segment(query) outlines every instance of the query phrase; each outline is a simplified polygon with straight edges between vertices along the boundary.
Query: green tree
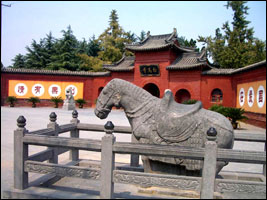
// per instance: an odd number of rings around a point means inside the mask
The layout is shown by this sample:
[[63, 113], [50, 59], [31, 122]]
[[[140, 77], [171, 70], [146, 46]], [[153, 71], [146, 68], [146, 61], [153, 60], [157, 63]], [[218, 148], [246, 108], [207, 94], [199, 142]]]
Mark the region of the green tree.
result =
[[51, 32], [45, 37], [47, 38], [40, 39], [40, 43], [36, 42], [36, 40], [32, 40], [32, 42], [30, 46], [26, 46], [27, 54], [24, 56], [20, 54], [16, 55], [12, 62], [14, 62], [12, 67], [17, 68], [27, 68], [44, 69], [48, 66], [51, 61], [51, 56], [55, 54], [55, 48], [54, 46], [55, 42], [55, 38], [53, 37]]
[[226, 7], [227, 9], [231, 8], [234, 13], [233, 17], [232, 28], [230, 26], [228, 21], [224, 23], [222, 27], [222, 31], [224, 31], [224, 34], [221, 33], [221, 29], [217, 28], [215, 31], [215, 37], [208, 36], [208, 37], [199, 36], [198, 41], [208, 45], [207, 46], [208, 55], [212, 57], [214, 64], [218, 65], [223, 68], [240, 68], [266, 59], [266, 43], [258, 39], [253, 36], [254, 33], [253, 28], [248, 28], [250, 21], [246, 20], [246, 16], [248, 13], [249, 8], [245, 4], [248, 2], [244, 1], [228, 1]]
[[75, 71], [78, 69], [79, 65], [79, 57], [77, 56], [79, 43], [75, 36], [73, 35], [73, 31], [71, 30], [71, 26], [68, 26], [66, 31], [62, 29], [63, 36], [64, 37], [60, 39], [55, 43], [56, 53], [51, 57], [52, 61], [49, 65], [48, 67], [49, 69], [58, 70], [66, 70]]
[[102, 67], [103, 65], [103, 61], [97, 57], [89, 56], [86, 54], [78, 54], [78, 56], [80, 59], [81, 60], [80, 63], [78, 70], [79, 71], [94, 71], [92, 72], [104, 71]]
[[48, 66], [52, 61], [52, 56], [56, 54], [56, 50], [55, 46], [56, 40], [52, 35], [51, 31], [47, 36], [46, 34], [46, 38], [42, 39], [44, 40], [44, 57], [46, 61], [45, 60], [46, 64], [46, 67], [48, 67]]
[[129, 32], [125, 32], [121, 26], [119, 25], [117, 12], [116, 10], [112, 10], [109, 19], [110, 19], [109, 23], [109, 27], [100, 35], [98, 39], [100, 43], [100, 46], [101, 50], [98, 54], [99, 59], [107, 63], [112, 63], [117, 61], [121, 59], [122, 56], [125, 51], [125, 44], [127, 44], [132, 43], [134, 38], [133, 35]]
[[26, 50], [29, 52], [25, 55], [26, 60], [25, 61], [25, 66], [26, 68], [43, 69], [45, 68], [47, 64], [46, 61], [45, 57], [44, 40], [42, 39], [41, 38], [39, 43], [37, 43], [34, 39], [32, 42], [30, 47], [28, 46], [26, 46]]
[[143, 30], [142, 30], [139, 37], [138, 38], [139, 43], [140, 42], [144, 40], [146, 37], [146, 32]]
[[88, 46], [88, 50], [87, 55], [90, 56], [96, 57], [98, 56], [98, 52], [102, 49], [100, 49], [100, 45], [99, 41], [95, 38], [95, 35], [94, 35], [90, 38], [89, 39]]
[[17, 54], [13, 60], [12, 58], [13, 63], [12, 68], [25, 68], [25, 58], [22, 54], [18, 54], [18, 56]]
[[178, 41], [181, 46], [190, 47], [196, 49], [197, 52], [199, 52], [199, 47], [198, 49], [196, 45], [197, 41], [191, 38], [192, 39], [188, 40], [183, 36], [180, 37], [178, 37]]
[[78, 41], [77, 53], [82, 54], [87, 54], [88, 52], [88, 45], [85, 39], [84, 37], [82, 41]]

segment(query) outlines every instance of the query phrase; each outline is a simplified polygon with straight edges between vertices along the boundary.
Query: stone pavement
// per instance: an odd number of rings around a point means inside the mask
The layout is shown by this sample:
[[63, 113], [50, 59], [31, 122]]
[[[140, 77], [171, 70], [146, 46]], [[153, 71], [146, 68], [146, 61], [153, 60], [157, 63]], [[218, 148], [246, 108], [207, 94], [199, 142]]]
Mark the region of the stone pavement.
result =
[[[1, 107], [1, 196], [3, 191], [13, 187], [13, 131], [17, 128], [16, 121], [19, 116], [22, 115], [26, 118], [26, 130], [32, 131], [45, 128], [49, 122], [49, 116], [51, 112], [55, 112], [57, 115], [57, 123], [61, 125], [69, 123], [72, 118], [72, 111], [64, 110], [61, 108], [51, 108], [45, 107], [41, 108], [21, 107], [16, 107], [12, 108], [8, 107]], [[104, 125], [107, 121], [112, 121], [115, 126], [129, 126], [129, 122], [122, 110], [113, 109], [107, 119], [101, 120], [94, 115], [94, 110], [90, 108], [80, 109], [76, 108], [79, 114], [78, 117], [81, 123], [85, 123], [100, 124]], [[227, 171], [232, 171], [249, 172], [262, 173], [262, 165], [244, 164], [231, 163], [222, 170]], [[235, 142], [234, 149], [260, 151], [264, 150], [264, 143], [246, 142]], [[241, 130], [237, 130], [237, 132], [243, 131], [244, 132], [249, 132], [265, 134], [266, 130], [242, 123], [241, 124]], [[83, 159], [100, 160], [100, 153], [94, 152], [80, 151], [80, 158]], [[80, 138], [100, 139], [105, 133], [95, 132], [90, 132], [80, 131]], [[115, 134], [116, 138], [116, 141], [125, 142], [131, 142], [131, 136], [124, 134]], [[116, 155], [116, 162], [125, 163], [129, 163], [130, 157], [129, 155]], [[30, 155], [45, 149], [47, 147], [30, 146], [29, 151]], [[59, 162], [62, 162], [68, 158], [68, 152], [59, 156]], [[30, 181], [34, 180], [41, 175], [30, 173], [29, 176]], [[59, 136], [69, 136], [69, 133], [64, 133]]]

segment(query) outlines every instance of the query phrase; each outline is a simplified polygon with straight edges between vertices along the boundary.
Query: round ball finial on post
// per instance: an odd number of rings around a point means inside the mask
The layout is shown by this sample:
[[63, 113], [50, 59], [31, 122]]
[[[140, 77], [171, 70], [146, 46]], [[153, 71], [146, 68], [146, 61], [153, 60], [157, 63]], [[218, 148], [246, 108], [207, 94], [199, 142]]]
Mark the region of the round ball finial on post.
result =
[[215, 128], [212, 127], [211, 126], [207, 132], [207, 139], [211, 141], [215, 141], [217, 137], [217, 132]]
[[56, 122], [57, 118], [57, 116], [55, 112], [51, 112], [50, 116], [49, 114], [50, 120], [50, 122]]
[[17, 126], [20, 128], [24, 128], [26, 124], [26, 120], [24, 116], [23, 117], [22, 115], [18, 117], [17, 122]]
[[78, 114], [77, 110], [73, 110], [72, 115], [73, 118], [77, 119], [78, 118]]
[[114, 130], [114, 124], [110, 121], [109, 121], [104, 125], [104, 129], [107, 134], [112, 134]]

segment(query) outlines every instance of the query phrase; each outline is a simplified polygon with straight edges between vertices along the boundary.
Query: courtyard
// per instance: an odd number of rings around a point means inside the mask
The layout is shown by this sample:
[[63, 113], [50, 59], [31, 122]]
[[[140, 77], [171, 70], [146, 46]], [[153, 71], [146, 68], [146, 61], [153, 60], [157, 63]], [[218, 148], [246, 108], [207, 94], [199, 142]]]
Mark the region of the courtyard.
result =
[[[26, 130], [32, 131], [46, 128], [46, 127], [49, 122], [49, 116], [51, 112], [55, 112], [57, 115], [57, 123], [61, 125], [69, 123], [72, 118], [72, 111], [63, 110], [62, 108], [54, 108], [44, 107], [40, 108], [22, 107], [16, 107], [12, 108], [8, 107], [1, 107], [1, 196], [3, 191], [13, 187], [13, 159], [14, 155], [13, 150], [13, 133], [17, 126], [17, 118], [22, 114], [26, 119]], [[78, 118], [81, 123], [99, 124], [104, 125], [108, 121], [112, 121], [115, 126], [129, 126], [129, 122], [124, 113], [123, 110], [119, 110], [113, 109], [106, 120], [101, 120], [95, 116], [93, 108], [88, 108], [84, 109], [77, 109], [78, 113]], [[263, 165], [231, 163], [224, 167], [223, 171], [254, 173], [262, 173]], [[233, 149], [242, 150], [264, 151], [264, 143], [246, 142], [242, 142], [236, 141]], [[234, 132], [265, 134], [266, 130], [264, 129], [243, 123], [241, 123], [241, 127]], [[83, 159], [95, 160], [97, 161], [101, 160], [101, 154], [97, 152], [80, 151], [80, 158]], [[101, 139], [104, 135], [104, 133], [98, 132], [90, 132], [80, 131], [80, 138]], [[123, 134], [114, 134], [116, 137], [116, 141], [123, 142], [131, 142], [131, 135]], [[116, 162], [128, 164], [130, 161], [130, 155], [120, 155], [116, 155]], [[34, 146], [30, 146], [29, 151], [29, 155], [40, 151], [46, 149], [46, 147]], [[67, 152], [59, 156], [59, 163], [63, 163], [67, 160], [69, 155]], [[37, 179], [41, 175], [30, 173], [29, 176], [29, 182]], [[70, 133], [65, 133], [59, 136], [68, 137]], [[141, 159], [140, 160], [140, 164], [142, 164]]]

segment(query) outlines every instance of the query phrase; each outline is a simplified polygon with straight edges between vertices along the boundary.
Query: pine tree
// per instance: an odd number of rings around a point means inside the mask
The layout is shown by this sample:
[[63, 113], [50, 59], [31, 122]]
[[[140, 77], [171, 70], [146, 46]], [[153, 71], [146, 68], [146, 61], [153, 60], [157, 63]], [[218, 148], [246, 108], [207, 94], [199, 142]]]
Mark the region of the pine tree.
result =
[[246, 15], [248, 15], [248, 10], [249, 8], [244, 4], [248, 3], [244, 1], [228, 1], [226, 7], [227, 9], [231, 8], [233, 10], [234, 14], [232, 25], [232, 30], [229, 24], [229, 22], [225, 22], [222, 27], [224, 34], [221, 33], [221, 29], [217, 28], [215, 32], [215, 37], [205, 37], [199, 36], [198, 41], [207, 44], [208, 55], [212, 57], [214, 64], [218, 65], [223, 68], [238, 68], [261, 61], [266, 59], [266, 43], [258, 39], [253, 36], [254, 32], [253, 28], [248, 28], [250, 21], [246, 20]]
[[196, 45], [197, 41], [191, 38], [192, 39], [188, 40], [183, 36], [179, 37], [178, 38], [178, 42], [180, 46], [188, 47], [193, 48], [194, 48], [196, 52], [199, 52], [199, 47], [198, 49]]
[[130, 32], [125, 32], [119, 24], [118, 19], [117, 11], [116, 10], [112, 10], [109, 19], [110, 19], [109, 23], [109, 27], [100, 35], [98, 39], [100, 43], [100, 46], [101, 50], [98, 57], [103, 61], [107, 63], [112, 63], [117, 61], [121, 59], [122, 56], [125, 51], [125, 44], [133, 42], [131, 36]]
[[12, 68], [25, 68], [25, 58], [22, 54], [18, 54], [18, 56], [17, 54], [13, 60], [12, 58], [13, 63]]
[[42, 39], [40, 39], [40, 43], [37, 43], [34, 39], [32, 42], [30, 47], [28, 46], [27, 45], [26, 49], [28, 52], [25, 56], [26, 60], [25, 62], [25, 66], [26, 68], [39, 69], [43, 69], [45, 68], [47, 63], [46, 62], [45, 57], [44, 40]]
[[63, 30], [62, 29], [63, 37], [56, 42], [55, 46], [56, 50], [56, 54], [51, 57], [52, 58], [52, 62], [50, 63], [48, 67], [49, 69], [58, 70], [66, 70], [75, 71], [78, 69], [80, 60], [78, 56], [77, 55], [78, 45], [78, 41], [74, 35], [73, 36], [73, 31], [71, 30], [71, 26], [67, 26], [67, 31]]
[[48, 35], [47, 34], [45, 39], [44, 37], [44, 56], [47, 64], [46, 65], [47, 68], [48, 66], [52, 61], [52, 56], [55, 55], [56, 51], [55, 47], [56, 39], [53, 37], [51, 31]]
[[87, 55], [89, 56], [96, 57], [98, 56], [98, 52], [102, 49], [100, 49], [100, 45], [99, 41], [95, 38], [95, 35], [94, 35], [90, 38], [89, 39], [88, 46], [88, 50]]
[[146, 32], [143, 30], [142, 30], [139, 37], [138, 38], [139, 42], [143, 41], [146, 37]]

